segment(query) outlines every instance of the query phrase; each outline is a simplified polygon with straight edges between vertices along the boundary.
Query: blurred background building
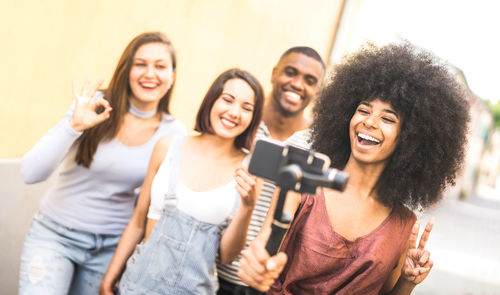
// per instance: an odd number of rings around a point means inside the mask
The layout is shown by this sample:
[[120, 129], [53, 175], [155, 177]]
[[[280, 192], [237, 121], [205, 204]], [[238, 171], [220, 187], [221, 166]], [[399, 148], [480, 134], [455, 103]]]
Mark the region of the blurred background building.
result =
[[452, 68], [457, 78], [464, 86], [468, 93], [471, 117], [469, 128], [470, 135], [469, 135], [463, 171], [457, 181], [457, 185], [450, 191], [450, 195], [462, 199], [475, 195], [479, 187], [489, 186], [494, 189], [496, 180], [499, 174], [500, 162], [500, 149], [497, 142], [493, 140], [495, 136], [498, 137], [498, 130], [496, 129], [493, 115], [486, 102], [478, 96], [470, 89], [463, 71], [457, 68]]
[[[39, 201], [51, 181], [28, 186], [23, 183], [20, 174], [20, 159], [64, 114], [72, 101], [72, 80], [82, 83], [88, 77], [109, 79], [123, 49], [132, 38], [142, 32], [156, 30], [166, 32], [172, 40], [177, 52], [178, 64], [175, 89], [170, 111], [189, 128], [193, 127], [197, 109], [209, 85], [220, 72], [231, 67], [241, 67], [255, 74], [269, 92], [271, 71], [282, 52], [291, 46], [304, 45], [314, 47], [332, 67], [347, 53], [356, 50], [366, 39], [381, 43], [394, 41], [394, 37], [384, 38], [370, 34], [369, 28], [396, 13], [404, 1], [340, 0], [270, 0], [239, 0], [184, 1], [170, 0], [89, 0], [84, 2], [59, 0], [39, 1], [21, 0], [16, 1], [1, 1], [0, 10], [1, 27], [0, 82], [0, 195], [3, 205], [0, 210], [0, 238], [4, 247], [0, 255], [0, 289], [3, 294], [16, 294], [20, 253], [23, 239], [32, 217], [38, 208]], [[467, 85], [467, 72], [452, 64], [456, 77], [468, 88], [472, 117], [466, 162], [456, 186], [447, 192], [447, 199], [464, 200], [485, 196], [492, 200], [499, 200], [500, 135], [484, 97], [480, 97]], [[393, 29], [406, 22], [403, 16], [389, 24]], [[500, 278], [487, 281], [500, 289]], [[407, 38], [412, 42], [416, 40], [396, 32], [396, 38]], [[379, 19], [366, 21], [371, 13]], [[377, 33], [388, 31], [392, 29], [382, 28]], [[430, 5], [427, 0], [417, 5]]]

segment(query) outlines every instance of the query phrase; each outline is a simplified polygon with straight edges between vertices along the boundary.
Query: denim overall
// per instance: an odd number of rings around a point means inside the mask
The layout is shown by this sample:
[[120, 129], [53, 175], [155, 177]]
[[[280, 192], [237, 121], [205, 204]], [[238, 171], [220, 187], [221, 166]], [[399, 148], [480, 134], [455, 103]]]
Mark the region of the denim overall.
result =
[[[176, 206], [177, 201], [176, 190], [179, 172], [182, 137], [177, 135], [171, 145], [172, 153], [170, 170], [165, 205], [160, 218], [154, 228], [146, 244], [138, 244], [133, 254], [129, 259], [119, 286], [119, 294], [123, 295], [130, 294], [215, 294], [218, 288], [216, 275], [215, 260], [218, 252], [222, 230], [228, 225], [228, 219], [219, 224], [215, 224], [199, 221], [195, 218], [178, 210]], [[231, 214], [235, 213], [239, 205], [239, 196]]]

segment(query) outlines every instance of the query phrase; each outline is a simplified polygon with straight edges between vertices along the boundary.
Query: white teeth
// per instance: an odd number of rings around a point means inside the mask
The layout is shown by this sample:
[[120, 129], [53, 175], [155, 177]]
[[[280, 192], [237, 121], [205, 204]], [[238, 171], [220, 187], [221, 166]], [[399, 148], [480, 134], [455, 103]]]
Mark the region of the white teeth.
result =
[[145, 88], [153, 88], [157, 86], [155, 83], [141, 83], [140, 85]]
[[235, 127], [236, 125], [236, 123], [229, 120], [225, 118], [223, 118], [220, 120], [224, 123], [223, 124], [228, 126], [229, 127]]
[[284, 92], [289, 96], [296, 98], [300, 98], [300, 95], [294, 92], [288, 91]]
[[368, 135], [360, 133], [358, 133], [358, 136], [363, 139], [366, 140], [372, 141], [378, 143], [380, 143], [380, 141]]
[[294, 92], [288, 91], [283, 92], [288, 100], [296, 103], [300, 102], [301, 98], [300, 95]]

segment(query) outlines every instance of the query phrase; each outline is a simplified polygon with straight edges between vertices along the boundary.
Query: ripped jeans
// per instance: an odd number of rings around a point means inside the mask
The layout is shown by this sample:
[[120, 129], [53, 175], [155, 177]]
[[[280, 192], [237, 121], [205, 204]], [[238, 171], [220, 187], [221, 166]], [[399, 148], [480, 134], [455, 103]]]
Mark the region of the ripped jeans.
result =
[[120, 238], [120, 235], [101, 235], [84, 232], [68, 228], [57, 223], [39, 212], [35, 216], [25, 239], [22, 251], [19, 284], [19, 294], [98, 294], [100, 284], [110, 262]]

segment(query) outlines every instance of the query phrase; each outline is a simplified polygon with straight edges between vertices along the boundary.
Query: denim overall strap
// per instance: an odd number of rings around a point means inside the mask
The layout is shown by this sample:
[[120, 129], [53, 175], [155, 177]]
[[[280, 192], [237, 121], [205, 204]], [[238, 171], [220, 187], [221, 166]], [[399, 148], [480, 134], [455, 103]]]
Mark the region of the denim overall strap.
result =
[[161, 216], [148, 239], [146, 244], [140, 244], [127, 263], [127, 267], [120, 283], [120, 294], [124, 295], [133, 294], [145, 294], [149, 295], [166, 294], [173, 294], [178, 295], [191, 294], [212, 295], [216, 293], [217, 287], [215, 272], [215, 258], [218, 252], [221, 234], [223, 227], [219, 224], [213, 224], [200, 221], [176, 208], [177, 196], [177, 184], [179, 180], [180, 160], [182, 145], [182, 138], [174, 138], [170, 148], [169, 171], [167, 192], [165, 196], [165, 203], [170, 203], [164, 207]]

